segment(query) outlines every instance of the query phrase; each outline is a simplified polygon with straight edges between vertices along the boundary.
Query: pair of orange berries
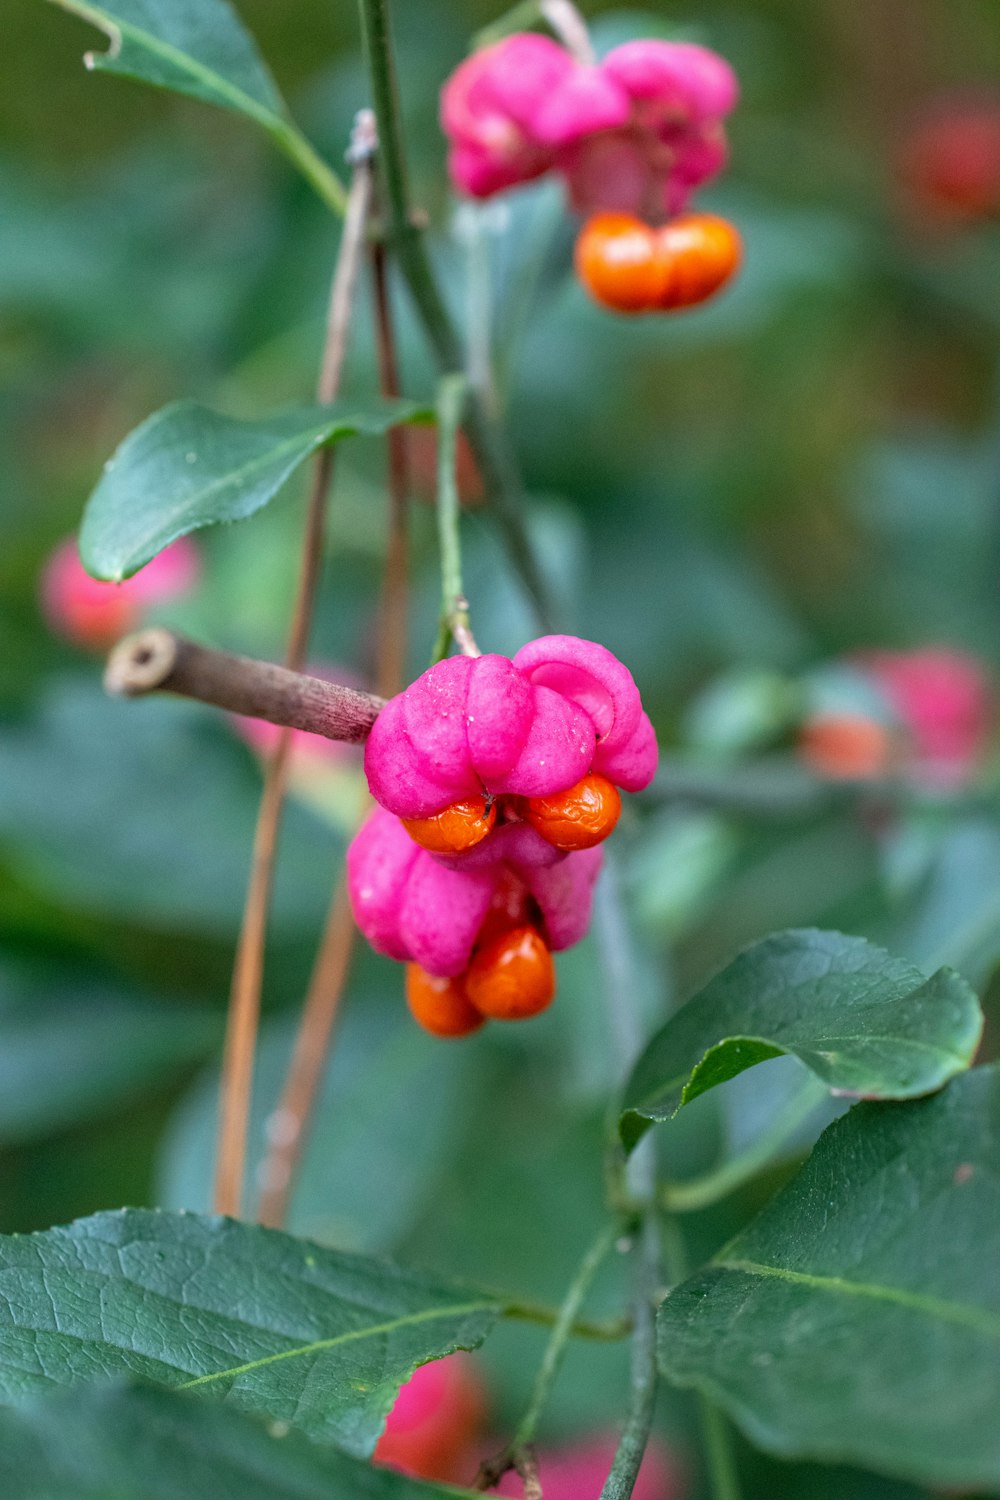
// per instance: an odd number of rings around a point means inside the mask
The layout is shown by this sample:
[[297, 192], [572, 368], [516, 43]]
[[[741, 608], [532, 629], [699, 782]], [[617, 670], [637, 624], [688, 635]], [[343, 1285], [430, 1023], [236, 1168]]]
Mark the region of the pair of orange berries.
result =
[[[519, 821], [526, 821], [553, 847], [568, 852], [595, 847], [612, 832], [620, 816], [621, 800], [617, 788], [603, 776], [591, 773], [568, 790], [547, 797], [531, 798], [504, 798], [504, 803]], [[458, 855], [475, 847], [491, 832], [497, 820], [498, 802], [494, 798], [474, 797], [454, 803], [439, 813], [427, 818], [402, 820], [411, 837], [422, 847], [435, 854]]]
[[[413, 962], [406, 967], [407, 1004], [418, 1023], [435, 1036], [454, 1037], [470, 1034], [487, 1020], [524, 1020], [545, 1010], [554, 998], [556, 982], [553, 958], [540, 932], [529, 920], [522, 891], [501, 887], [484, 925], [470, 965], [460, 977], [447, 978], [431, 975]], [[555, 847], [567, 852], [594, 847], [611, 833], [620, 816], [621, 802], [617, 788], [604, 777], [592, 773], [571, 788], [548, 797], [510, 800], [518, 816]], [[458, 802], [429, 818], [402, 821], [416, 842], [433, 853], [456, 855], [473, 848], [484, 839], [496, 824], [498, 802], [480, 797]]]
[[702, 303], [721, 289], [734, 275], [742, 260], [742, 239], [733, 225], [717, 215], [687, 214], [655, 229], [629, 213], [602, 213], [587, 221], [576, 242], [575, 261], [578, 277], [594, 299], [618, 312], [629, 314], [676, 310]]
[[476, 1031], [488, 1019], [504, 1021], [525, 1020], [544, 1011], [554, 998], [556, 985], [554, 960], [540, 933], [532, 925], [521, 925], [502, 932], [477, 947], [469, 966], [461, 976], [449, 979], [431, 975], [413, 962], [406, 966], [406, 999], [412, 1015], [424, 1029], [440, 1037], [457, 1037]]

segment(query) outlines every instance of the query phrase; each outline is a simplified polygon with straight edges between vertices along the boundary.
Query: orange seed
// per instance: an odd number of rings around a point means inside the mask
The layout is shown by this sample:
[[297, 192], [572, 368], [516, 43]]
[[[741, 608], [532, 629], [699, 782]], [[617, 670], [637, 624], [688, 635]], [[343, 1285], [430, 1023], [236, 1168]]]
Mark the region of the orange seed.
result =
[[614, 829], [621, 813], [621, 799], [617, 788], [603, 776], [593, 772], [567, 790], [548, 797], [534, 798], [528, 802], [527, 820], [548, 843], [561, 850], [570, 851], [591, 848], [602, 842]]
[[405, 986], [407, 1003], [414, 1018], [426, 1030], [437, 1037], [457, 1037], [472, 1033], [484, 1024], [484, 1016], [470, 1004], [465, 992], [462, 978], [444, 978], [430, 974], [415, 962], [406, 965]]
[[493, 828], [496, 818], [496, 805], [481, 797], [473, 797], [452, 804], [437, 814], [425, 818], [401, 820], [411, 838], [430, 853], [456, 855], [469, 850], [481, 842]]
[[504, 933], [483, 945], [475, 954], [465, 976], [465, 989], [469, 1000], [482, 1015], [498, 1020], [518, 1020], [534, 1016], [547, 1008], [555, 995], [555, 971], [551, 953], [537, 930], [528, 925]]

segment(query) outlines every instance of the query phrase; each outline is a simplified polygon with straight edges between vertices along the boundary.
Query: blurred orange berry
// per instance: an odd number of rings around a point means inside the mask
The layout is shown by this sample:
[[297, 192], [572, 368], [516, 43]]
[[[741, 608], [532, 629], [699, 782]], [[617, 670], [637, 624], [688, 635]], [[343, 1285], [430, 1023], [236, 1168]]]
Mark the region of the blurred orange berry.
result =
[[705, 301], [722, 288], [734, 275], [742, 260], [742, 238], [732, 224], [717, 215], [686, 214], [655, 229], [631, 214], [608, 213], [595, 216], [585, 224], [576, 243], [575, 264], [581, 282], [595, 300], [621, 313], [638, 313], [675, 310]]
[[448, 978], [432, 975], [414, 962], [406, 965], [405, 986], [407, 1003], [413, 1016], [426, 1031], [438, 1037], [459, 1037], [472, 1033], [484, 1024], [485, 1016], [471, 1005], [466, 995], [462, 978]]
[[666, 310], [692, 306], [709, 299], [732, 279], [743, 259], [742, 238], [734, 226], [722, 217], [706, 214], [687, 214], [666, 224], [657, 233], [657, 263], [661, 279], [657, 307]]
[[661, 280], [657, 262], [655, 232], [634, 215], [619, 213], [603, 213], [595, 216], [585, 224], [576, 242], [575, 263], [577, 274], [585, 288], [596, 301], [620, 313], [634, 314], [652, 311], [657, 305]]
[[874, 720], [858, 714], [825, 714], [814, 717], [802, 727], [798, 744], [799, 753], [808, 767], [822, 777], [839, 780], [864, 780], [885, 774], [892, 762], [892, 738], [888, 729]]

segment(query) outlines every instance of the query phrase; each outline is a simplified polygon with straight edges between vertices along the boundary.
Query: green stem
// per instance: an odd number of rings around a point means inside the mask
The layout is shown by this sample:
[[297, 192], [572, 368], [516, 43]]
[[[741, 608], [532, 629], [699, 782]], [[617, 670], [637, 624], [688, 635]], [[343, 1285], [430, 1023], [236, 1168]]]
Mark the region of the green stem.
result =
[[660, 1186], [659, 1200], [663, 1208], [672, 1213], [685, 1213], [701, 1210], [719, 1201], [767, 1166], [829, 1092], [816, 1078], [810, 1078], [779, 1112], [769, 1127], [742, 1152], [700, 1177], [684, 1182], [666, 1183]]
[[[637, 1262], [637, 1287], [633, 1320], [631, 1403], [626, 1427], [600, 1500], [629, 1500], [651, 1427], [656, 1380], [655, 1306], [659, 1298], [661, 1239], [666, 1272], [672, 1287], [687, 1276], [686, 1253], [679, 1221], [666, 1213], [661, 1224], [654, 1209], [658, 1195], [653, 1135], [646, 1135], [625, 1164], [617, 1141], [608, 1153], [606, 1172], [610, 1200], [645, 1215]], [[631, 939], [624, 907], [612, 864], [605, 869], [594, 897], [597, 934], [618, 1052], [625, 1067], [631, 1065], [637, 1049], [638, 1020], [631, 998], [633, 993]], [[699, 1393], [706, 1467], [711, 1480], [713, 1500], [741, 1500], [728, 1427], [720, 1413]]]
[[600, 1500], [630, 1500], [650, 1435], [655, 1404], [657, 1376], [655, 1310], [660, 1291], [660, 1258], [659, 1229], [654, 1212], [649, 1209], [642, 1224], [636, 1258], [636, 1282], [631, 1361], [630, 1403], [626, 1422], [610, 1472], [601, 1491]]
[[699, 1395], [698, 1400], [705, 1458], [711, 1492], [713, 1500], [741, 1500], [741, 1488], [731, 1434], [727, 1421], [719, 1409], [703, 1395]]
[[346, 188], [338, 176], [320, 156], [308, 140], [291, 120], [283, 120], [267, 127], [271, 138], [281, 151], [290, 159], [328, 207], [338, 216], [343, 217], [346, 213], [348, 197]]
[[480, 30], [472, 37], [472, 50], [476, 51], [492, 45], [508, 36], [531, 27], [541, 19], [541, 8], [539, 0], [521, 0], [496, 20]]
[[564, 1358], [567, 1343], [573, 1332], [579, 1310], [597, 1272], [619, 1237], [622, 1227], [618, 1221], [605, 1226], [585, 1254], [567, 1290], [535, 1380], [529, 1404], [508, 1447], [512, 1453], [533, 1441], [542, 1414]]
[[[741, 1500], [741, 1489], [729, 1425], [721, 1412], [702, 1392], [696, 1392], [696, 1399], [702, 1432], [702, 1444], [712, 1500]], [[664, 1247], [667, 1273], [672, 1287], [677, 1285], [687, 1277], [689, 1271], [686, 1248], [678, 1221], [668, 1219], [665, 1224]]]
[[[398, 94], [389, 27], [387, 0], [358, 0], [379, 136], [379, 161], [385, 192], [388, 223], [385, 230], [440, 368], [447, 373], [464, 367], [464, 350], [432, 272], [422, 234], [413, 220], [402, 140]], [[464, 425], [512, 560], [534, 604], [543, 628], [552, 628], [547, 591], [526, 532], [521, 511], [521, 483], [499, 428], [490, 419], [480, 394], [473, 391]]]
[[467, 392], [467, 384], [463, 375], [447, 375], [440, 381], [437, 407], [438, 429], [437, 518], [442, 586], [440, 626], [432, 662], [438, 662], [447, 656], [453, 636], [465, 647], [471, 642], [468, 608], [463, 589], [460, 534], [460, 508], [456, 472], [457, 437]]
[[[619, 1342], [632, 1332], [632, 1321], [629, 1317], [602, 1321], [575, 1319], [568, 1330], [571, 1336], [597, 1342]], [[503, 1315], [514, 1320], [554, 1327], [560, 1319], [562, 1310], [528, 1302], [518, 1302], [505, 1303]]]

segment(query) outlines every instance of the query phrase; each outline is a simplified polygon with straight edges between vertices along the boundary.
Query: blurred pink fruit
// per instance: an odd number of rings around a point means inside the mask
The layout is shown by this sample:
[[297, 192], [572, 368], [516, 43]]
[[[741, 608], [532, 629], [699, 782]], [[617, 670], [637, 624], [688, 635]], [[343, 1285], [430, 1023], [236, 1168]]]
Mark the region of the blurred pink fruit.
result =
[[727, 150], [723, 121], [735, 105], [739, 88], [733, 70], [718, 54], [695, 44], [641, 38], [615, 48], [597, 64], [581, 62], [553, 40], [532, 34], [516, 34], [473, 54], [457, 67], [441, 91], [441, 122], [450, 142], [449, 171], [455, 188], [481, 199], [556, 170], [565, 177], [573, 207], [582, 214], [616, 211], [639, 214], [655, 225], [685, 210], [693, 192], [725, 166]]
[[40, 601], [43, 615], [53, 632], [88, 650], [104, 650], [141, 623], [150, 605], [182, 595], [194, 585], [200, 573], [200, 558], [194, 542], [183, 537], [161, 552], [137, 574], [119, 585], [95, 580], [83, 568], [74, 538], [67, 538], [54, 549], [43, 569], [40, 586]]
[[910, 736], [913, 757], [918, 768], [937, 780], [947, 782], [960, 781], [972, 771], [982, 755], [991, 724], [991, 694], [989, 681], [983, 666], [972, 656], [943, 647], [905, 652], [876, 651], [859, 656], [859, 664], [872, 675]]
[[[609, 1433], [590, 1436], [566, 1447], [539, 1450], [539, 1475], [545, 1500], [597, 1500], [614, 1460], [617, 1444], [616, 1435]], [[654, 1438], [649, 1444], [633, 1493], [633, 1500], [680, 1500], [685, 1489], [678, 1468], [663, 1445]], [[521, 1480], [514, 1473], [508, 1473], [497, 1487], [496, 1494], [521, 1499], [524, 1490]]]
[[985, 90], [943, 97], [932, 102], [911, 129], [900, 151], [900, 172], [911, 200], [911, 209], [924, 221], [968, 223], [1000, 215], [1000, 93]]
[[461, 1352], [419, 1367], [400, 1390], [374, 1454], [374, 1461], [397, 1469], [411, 1476], [444, 1482], [470, 1480], [478, 1465], [476, 1456], [488, 1410], [488, 1399], [483, 1379], [472, 1356]]

